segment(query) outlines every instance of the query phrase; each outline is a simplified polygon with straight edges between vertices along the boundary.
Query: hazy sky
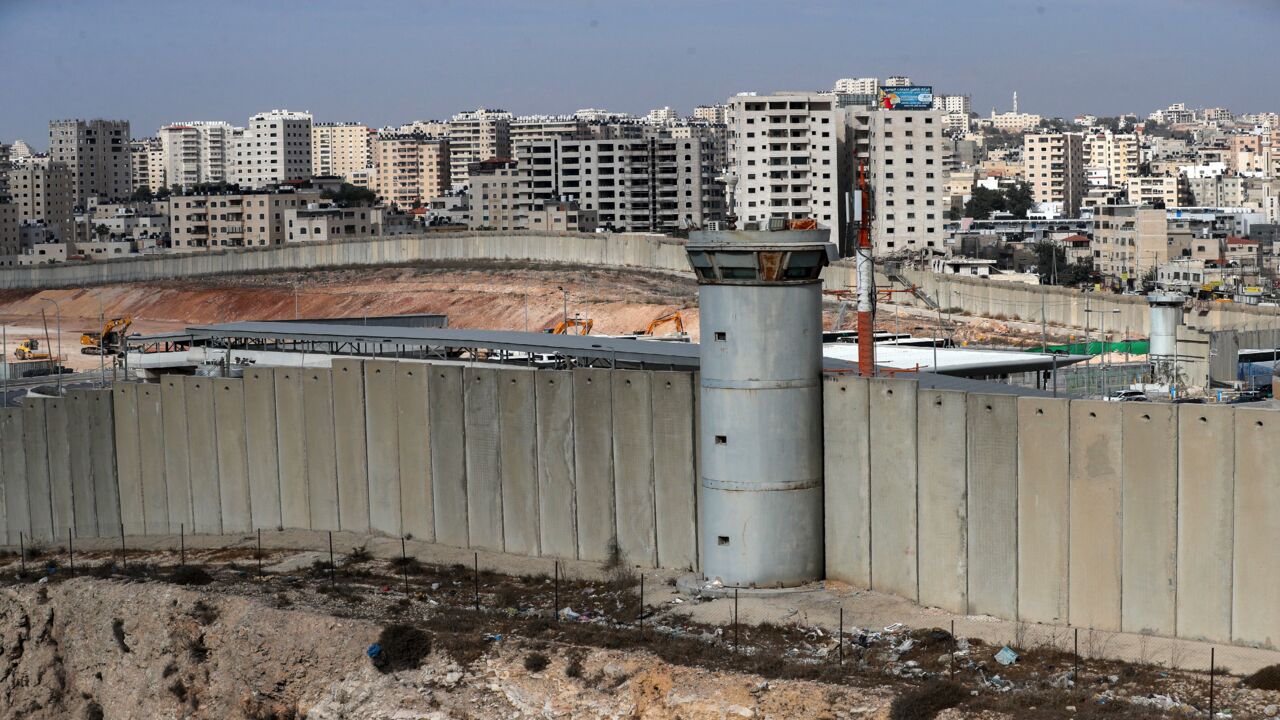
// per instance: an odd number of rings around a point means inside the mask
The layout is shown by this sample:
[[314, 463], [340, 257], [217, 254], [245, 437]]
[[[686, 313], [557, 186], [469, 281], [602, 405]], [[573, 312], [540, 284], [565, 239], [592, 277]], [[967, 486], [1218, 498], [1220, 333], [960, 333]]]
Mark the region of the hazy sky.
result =
[[1176, 101], [1248, 111], [1280, 110], [1280, 77], [1273, 55], [1280, 38], [1280, 0], [407, 0], [212, 0], [0, 0], [0, 142], [24, 137], [35, 148], [45, 148], [49, 118], [102, 117], [130, 119], [134, 137], [150, 135], [166, 122], [223, 119], [243, 126], [250, 114], [274, 108], [312, 111], [318, 121], [359, 121], [375, 126], [446, 116], [483, 105], [520, 113], [566, 113], [586, 106], [639, 113], [668, 104], [686, 114], [697, 104], [720, 102], [739, 90], [828, 89], [838, 77], [905, 74], [941, 93], [970, 93], [976, 113], [1007, 108], [1016, 89], [1022, 110], [1050, 115], [1144, 113]]

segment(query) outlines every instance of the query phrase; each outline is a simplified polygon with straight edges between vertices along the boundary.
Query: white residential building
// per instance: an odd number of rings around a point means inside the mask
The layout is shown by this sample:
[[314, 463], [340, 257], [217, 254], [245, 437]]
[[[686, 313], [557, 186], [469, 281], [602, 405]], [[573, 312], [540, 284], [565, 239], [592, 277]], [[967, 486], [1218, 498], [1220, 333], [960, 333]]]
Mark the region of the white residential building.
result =
[[312, 177], [312, 117], [311, 113], [274, 110], [252, 116], [248, 126], [232, 143], [231, 165], [227, 170], [228, 180], [246, 189], [257, 189]]
[[144, 187], [153, 193], [167, 186], [162, 142], [159, 137], [132, 140], [130, 144], [131, 188], [135, 192]]
[[645, 117], [645, 121], [651, 124], [657, 124], [659, 125], [676, 122], [680, 119], [679, 112], [668, 106], [663, 107], [650, 110]]
[[1108, 130], [1098, 132], [1091, 132], [1084, 135], [1083, 142], [1084, 166], [1091, 186], [1096, 184], [1125, 187], [1139, 175], [1139, 143], [1135, 134], [1116, 134]]
[[222, 121], [196, 121], [170, 124], [160, 128], [161, 162], [167, 186], [178, 185], [185, 189], [200, 183], [220, 183], [228, 180], [228, 162], [231, 156], [232, 142], [242, 130]]
[[694, 109], [693, 116], [694, 120], [710, 124], [723, 125], [727, 123], [727, 105], [721, 104], [715, 105], [706, 105], [698, 106]]
[[312, 176], [335, 176], [344, 178], [348, 182], [356, 173], [372, 166], [371, 131], [367, 126], [359, 123], [317, 123], [312, 126], [311, 144], [312, 148]]
[[837, 94], [863, 95], [874, 96], [878, 93], [879, 82], [877, 78], [844, 78], [837, 80], [832, 91]]
[[480, 108], [475, 111], [460, 113], [452, 117], [448, 124], [447, 134], [450, 150], [450, 176], [455, 189], [469, 185], [469, 168], [471, 164], [497, 158], [510, 158], [512, 153], [511, 142], [511, 123], [515, 117], [505, 110]]

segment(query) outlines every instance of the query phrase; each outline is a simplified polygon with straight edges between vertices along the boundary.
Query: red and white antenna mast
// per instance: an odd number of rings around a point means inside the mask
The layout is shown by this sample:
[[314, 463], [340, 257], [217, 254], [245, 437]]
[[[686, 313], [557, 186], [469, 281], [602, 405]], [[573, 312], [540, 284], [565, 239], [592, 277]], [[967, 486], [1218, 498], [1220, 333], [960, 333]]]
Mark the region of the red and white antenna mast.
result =
[[865, 161], [858, 159], [857, 176], [858, 198], [854, 205], [855, 219], [858, 226], [858, 243], [856, 251], [857, 311], [858, 369], [861, 376], [875, 376], [874, 317], [874, 269], [870, 235], [871, 213], [870, 195], [865, 172]]

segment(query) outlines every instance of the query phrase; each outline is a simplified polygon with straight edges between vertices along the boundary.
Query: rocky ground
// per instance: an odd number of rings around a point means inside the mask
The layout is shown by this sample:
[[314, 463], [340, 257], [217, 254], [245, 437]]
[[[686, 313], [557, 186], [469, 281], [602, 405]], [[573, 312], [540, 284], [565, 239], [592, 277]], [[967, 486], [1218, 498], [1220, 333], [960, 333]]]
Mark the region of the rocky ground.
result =
[[[850, 617], [842, 637], [805, 624], [718, 625], [694, 622], [674, 609], [705, 600], [651, 587], [642, 614], [636, 575], [619, 564], [595, 579], [500, 575], [461, 565], [428, 566], [411, 559], [377, 559], [356, 548], [330, 566], [325, 553], [273, 550], [259, 556], [251, 549], [188, 551], [184, 567], [173, 552], [134, 551], [123, 564], [112, 552], [76, 553], [77, 575], [52, 547], [28, 560], [25, 574], [12, 556], [0, 562], [0, 716], [30, 718], [687, 718], [972, 718], [1203, 717], [1208, 706], [1205, 674], [1103, 660], [1082, 660], [1057, 647], [1016, 648], [1017, 661], [1005, 666], [997, 656], [1003, 648], [934, 628], [862, 628]], [[1215, 705], [1237, 718], [1274, 715], [1280, 693], [1249, 688], [1231, 676], [1218, 678]]]

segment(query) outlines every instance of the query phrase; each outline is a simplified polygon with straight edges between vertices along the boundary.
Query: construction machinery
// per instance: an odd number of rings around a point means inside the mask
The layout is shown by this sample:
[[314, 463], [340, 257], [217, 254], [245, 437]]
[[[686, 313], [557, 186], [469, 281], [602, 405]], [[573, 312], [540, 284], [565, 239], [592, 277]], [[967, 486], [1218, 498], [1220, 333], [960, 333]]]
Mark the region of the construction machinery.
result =
[[680, 312], [677, 310], [665, 314], [653, 320], [642, 330], [637, 330], [634, 334], [640, 336], [654, 336], [658, 328], [668, 324], [673, 325], [675, 335], [685, 335], [684, 318]]
[[49, 352], [41, 350], [39, 340], [35, 338], [27, 338], [19, 343], [14, 352], [15, 357], [20, 360], [46, 360], [51, 358]]
[[578, 335], [589, 335], [594, 324], [593, 319], [570, 318], [560, 322], [552, 329], [545, 331], [550, 334], [561, 335], [567, 334]]
[[82, 346], [81, 353], [91, 355], [115, 355], [123, 351], [125, 336], [133, 321], [131, 315], [117, 318], [112, 318], [105, 321], [100, 331], [82, 333], [80, 341]]

